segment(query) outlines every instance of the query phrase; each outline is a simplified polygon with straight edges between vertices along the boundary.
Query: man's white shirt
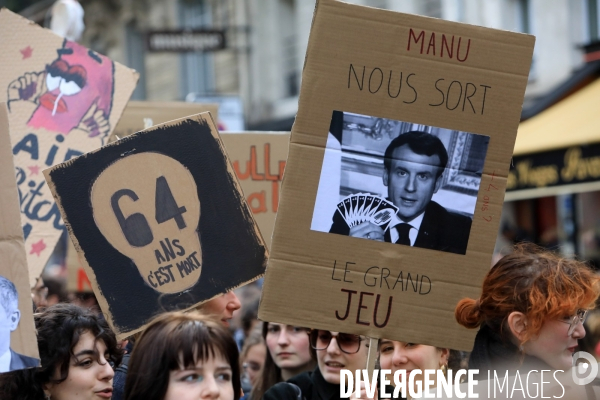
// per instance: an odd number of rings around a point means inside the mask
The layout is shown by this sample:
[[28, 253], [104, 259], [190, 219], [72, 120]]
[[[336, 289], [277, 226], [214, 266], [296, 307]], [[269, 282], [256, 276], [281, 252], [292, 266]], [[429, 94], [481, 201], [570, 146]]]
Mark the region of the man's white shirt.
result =
[[10, 370], [11, 356], [11, 352], [8, 348], [2, 356], [0, 356], [0, 373], [7, 372]]

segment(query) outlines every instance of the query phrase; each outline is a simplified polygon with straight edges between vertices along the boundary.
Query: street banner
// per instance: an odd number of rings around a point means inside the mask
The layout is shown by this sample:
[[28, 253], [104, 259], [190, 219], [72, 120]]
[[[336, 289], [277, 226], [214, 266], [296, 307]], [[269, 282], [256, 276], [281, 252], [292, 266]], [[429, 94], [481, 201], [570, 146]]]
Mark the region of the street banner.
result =
[[0, 344], [3, 350], [10, 351], [11, 361], [8, 367], [0, 365], [0, 373], [39, 366], [39, 356], [34, 323], [29, 278], [21, 220], [19, 209], [17, 185], [14, 173], [13, 158], [11, 152], [8, 115], [5, 103], [0, 103], [0, 188], [0, 254], [0, 327]]
[[475, 333], [457, 325], [454, 316], [455, 305], [464, 297], [476, 298], [490, 264], [499, 224], [506, 183], [534, 47], [533, 36], [349, 4], [332, 0], [317, 1], [304, 67], [298, 112], [292, 132], [288, 157], [259, 314], [262, 320], [470, 351]]
[[55, 197], [71, 239], [101, 307], [113, 329], [122, 338], [141, 330], [151, 319], [161, 312], [194, 308], [214, 297], [259, 278], [263, 275], [268, 255], [267, 248], [247, 204], [218, 134], [215, 123], [208, 112], [149, 128], [77, 158], [44, 170], [50, 188]]
[[70, 159], [99, 147], [106, 143], [135, 87], [138, 77], [136, 72], [74, 42], [68, 41], [20, 16], [2, 8], [0, 12], [0, 89], [0, 102], [6, 102], [9, 112], [10, 130], [19, 194], [22, 221], [28, 265], [30, 270], [29, 279], [32, 286], [41, 274], [64, 229], [59, 212], [41, 172], [45, 168]]

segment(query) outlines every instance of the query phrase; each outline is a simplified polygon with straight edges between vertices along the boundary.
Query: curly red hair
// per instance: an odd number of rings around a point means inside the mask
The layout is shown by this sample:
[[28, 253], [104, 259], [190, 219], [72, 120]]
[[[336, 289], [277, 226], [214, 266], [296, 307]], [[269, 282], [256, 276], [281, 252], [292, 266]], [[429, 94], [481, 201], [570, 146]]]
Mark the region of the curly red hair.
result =
[[600, 277], [581, 261], [562, 258], [533, 244], [522, 244], [515, 246], [514, 251], [497, 262], [490, 270], [484, 279], [481, 297], [477, 300], [466, 298], [460, 301], [455, 308], [455, 316], [458, 323], [472, 329], [486, 324], [506, 338], [503, 329], [510, 313], [517, 310], [527, 317], [527, 328], [521, 341], [521, 345], [537, 336], [546, 320], [559, 319], [575, 314], [576, 310], [594, 308], [596, 301], [600, 294]]

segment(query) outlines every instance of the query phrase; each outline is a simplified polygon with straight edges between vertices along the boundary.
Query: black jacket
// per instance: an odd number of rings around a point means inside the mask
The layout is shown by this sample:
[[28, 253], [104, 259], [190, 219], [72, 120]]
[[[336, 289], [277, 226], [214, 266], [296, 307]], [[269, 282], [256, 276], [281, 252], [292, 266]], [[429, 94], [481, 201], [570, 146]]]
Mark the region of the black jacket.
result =
[[[313, 372], [306, 372], [298, 375], [290, 379], [286, 382], [282, 382], [275, 385], [264, 394], [263, 400], [340, 400], [340, 389], [339, 385], [326, 382], [317, 367]], [[389, 385], [385, 391], [391, 395], [395, 389]], [[293, 385], [299, 388], [301, 392], [300, 397], [297, 389]]]

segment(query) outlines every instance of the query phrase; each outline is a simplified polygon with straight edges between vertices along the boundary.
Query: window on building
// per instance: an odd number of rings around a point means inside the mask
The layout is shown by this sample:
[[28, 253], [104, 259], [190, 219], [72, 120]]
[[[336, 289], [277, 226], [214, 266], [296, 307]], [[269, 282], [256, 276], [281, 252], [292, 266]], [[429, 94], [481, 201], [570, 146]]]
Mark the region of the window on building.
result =
[[599, 21], [600, 17], [598, 4], [598, 0], [585, 0], [587, 4], [586, 3], [587, 13], [587, 21], [588, 29], [589, 41], [594, 41], [600, 39]]
[[284, 84], [283, 85], [284, 90], [283, 97], [292, 97], [299, 94], [299, 63], [298, 59], [297, 36], [295, 16], [295, 9], [294, 0], [280, 0], [280, 7], [279, 18], [280, 23], [281, 41], [282, 67]]
[[[214, 72], [212, 55], [209, 53], [189, 52], [181, 55], [182, 60], [181, 65], [181, 77], [180, 81], [181, 89], [181, 98], [185, 98], [190, 93], [196, 93], [202, 95], [213, 94], [215, 90], [214, 85]], [[212, 11], [210, 7], [210, 2], [205, 0], [179, 0], [179, 11], [180, 27], [192, 29], [210, 29], [212, 26]]]
[[127, 65], [135, 70], [140, 74], [138, 82], [134, 91], [131, 97], [132, 100], [146, 100], [146, 88], [145, 45], [144, 36], [137, 28], [134, 20], [126, 25], [126, 29]]

